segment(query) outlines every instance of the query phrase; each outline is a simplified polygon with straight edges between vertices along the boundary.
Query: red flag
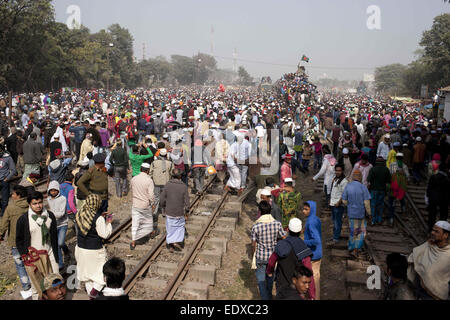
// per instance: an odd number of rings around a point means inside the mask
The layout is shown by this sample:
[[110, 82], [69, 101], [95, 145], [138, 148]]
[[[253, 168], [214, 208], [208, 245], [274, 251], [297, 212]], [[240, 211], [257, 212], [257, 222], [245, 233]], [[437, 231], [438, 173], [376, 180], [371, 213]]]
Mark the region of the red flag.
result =
[[219, 89], [220, 92], [225, 92], [225, 88], [223, 84], [220, 84]]

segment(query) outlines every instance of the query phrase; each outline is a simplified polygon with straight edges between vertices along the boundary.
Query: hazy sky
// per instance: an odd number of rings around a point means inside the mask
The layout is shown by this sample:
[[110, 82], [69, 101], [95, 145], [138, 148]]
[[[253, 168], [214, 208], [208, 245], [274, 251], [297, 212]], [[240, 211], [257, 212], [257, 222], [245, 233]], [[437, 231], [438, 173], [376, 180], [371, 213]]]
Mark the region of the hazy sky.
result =
[[[450, 13], [450, 5], [440, 0], [250, 0], [65, 0], [54, 0], [57, 21], [66, 22], [69, 16], [66, 10], [71, 5], [77, 5], [81, 10], [81, 22], [94, 33], [116, 22], [129, 30], [134, 38], [134, 56], [142, 60], [142, 45], [146, 44], [147, 58], [162, 55], [170, 58], [171, 53], [191, 56], [200, 51], [211, 55], [211, 27], [214, 27], [214, 54], [220, 68], [232, 69], [234, 47], [237, 51], [237, 65], [245, 67], [253, 77], [269, 75], [275, 80], [284, 73], [293, 71], [304, 53], [311, 59], [306, 69], [313, 79], [326, 75], [337, 78], [362, 80], [364, 73], [373, 73], [374, 67], [392, 63], [408, 63], [412, 61], [423, 31], [431, 28], [434, 16], [444, 13]], [[366, 24], [370, 15], [365, 12], [370, 5], [377, 5], [380, 9], [380, 30], [369, 30]]]

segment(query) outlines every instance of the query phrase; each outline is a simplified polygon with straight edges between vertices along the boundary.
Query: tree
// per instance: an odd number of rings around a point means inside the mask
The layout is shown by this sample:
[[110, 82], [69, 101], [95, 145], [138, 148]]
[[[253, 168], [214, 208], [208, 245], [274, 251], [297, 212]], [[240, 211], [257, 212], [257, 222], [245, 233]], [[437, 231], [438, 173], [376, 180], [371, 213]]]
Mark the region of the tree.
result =
[[251, 76], [249, 74], [244, 67], [240, 66], [238, 69], [239, 83], [243, 85], [251, 85], [253, 80]]
[[420, 44], [424, 49], [424, 53], [422, 59], [423, 63], [430, 69], [429, 80], [429, 84], [431, 88], [436, 89], [450, 84], [450, 14], [443, 14], [434, 18], [433, 24], [430, 30], [424, 32]]
[[145, 87], [149, 87], [153, 85], [161, 85], [165, 81], [172, 70], [172, 65], [168, 62], [166, 58], [162, 56], [158, 56], [158, 57], [142, 61], [138, 65], [138, 70], [139, 78], [138, 82], [140, 86]]
[[375, 73], [375, 84], [376, 90], [384, 93], [395, 94], [401, 94], [405, 92], [405, 88], [403, 82], [403, 75], [407, 67], [403, 65], [399, 64], [392, 64], [382, 67], [376, 68]]
[[195, 70], [196, 66], [193, 59], [185, 56], [177, 55], [173, 55], [171, 56], [173, 75], [178, 82], [182, 85], [186, 85], [190, 84], [194, 82]]
[[204, 84], [212, 73], [217, 70], [217, 62], [214, 57], [207, 54], [199, 53], [193, 57], [193, 59], [195, 67], [194, 82], [198, 84]]
[[0, 8], [0, 51], [0, 85], [5, 89], [9, 88], [11, 89], [22, 90], [26, 87], [36, 88], [35, 77], [39, 77], [41, 74], [39, 70], [49, 57], [43, 45], [47, 42], [48, 36], [47, 30], [54, 21], [54, 14], [53, 7], [50, 0], [15, 0], [11, 1], [2, 1]]

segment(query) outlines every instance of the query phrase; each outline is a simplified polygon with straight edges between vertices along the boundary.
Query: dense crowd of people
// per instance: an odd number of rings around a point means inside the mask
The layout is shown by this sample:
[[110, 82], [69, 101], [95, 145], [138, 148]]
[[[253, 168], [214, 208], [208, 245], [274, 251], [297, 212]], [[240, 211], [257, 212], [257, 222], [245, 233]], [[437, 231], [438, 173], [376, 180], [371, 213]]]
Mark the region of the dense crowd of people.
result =
[[[387, 264], [392, 275], [390, 290], [400, 283], [407, 288], [406, 271], [409, 265], [414, 276], [413, 297], [448, 299], [449, 264], [448, 181], [449, 155], [448, 122], [428, 116], [416, 105], [407, 105], [385, 97], [321, 92], [301, 73], [289, 73], [275, 83], [273, 92], [259, 92], [253, 89], [219, 90], [212, 88], [141, 89], [110, 92], [102, 90], [78, 90], [50, 93], [15, 95], [10, 106], [0, 98], [0, 137], [1, 240], [8, 232], [8, 238], [25, 297], [49, 299], [66, 297], [62, 275], [65, 271], [64, 258], [72, 254], [65, 244], [69, 218], [74, 222], [77, 238], [75, 253], [78, 280], [83, 282], [91, 299], [126, 298], [121, 287], [125, 272], [124, 262], [116, 258], [109, 260], [102, 242], [111, 234], [113, 217], [108, 211], [108, 176], [115, 178], [115, 197], [122, 198], [132, 192], [132, 238], [130, 249], [159, 234], [158, 217], [161, 213], [166, 220], [167, 247], [171, 252], [184, 250], [185, 224], [189, 213], [189, 193], [196, 194], [203, 190], [205, 176], [216, 174], [226, 190], [240, 194], [248, 187], [249, 166], [258, 167], [263, 183], [257, 193], [258, 218], [251, 230], [254, 256], [252, 264], [262, 299], [271, 299], [274, 280], [278, 299], [320, 299], [320, 271], [323, 243], [320, 215], [331, 214], [333, 221], [333, 238], [326, 241], [328, 246], [339, 242], [344, 216], [348, 217], [350, 231], [348, 249], [353, 258], [358, 259], [363, 246], [367, 223], [393, 225], [396, 199], [400, 202], [401, 212], [405, 213], [405, 194], [408, 184], [426, 185], [426, 199], [429, 211], [428, 222], [431, 240], [413, 252], [406, 263], [403, 256], [391, 256]], [[23, 259], [29, 247], [47, 251], [52, 270], [39, 287], [28, 278]], [[320, 213], [316, 201], [305, 201], [295, 186], [322, 178], [325, 201]], [[36, 182], [47, 179], [47, 196], [36, 190]], [[383, 221], [384, 199], [389, 202], [388, 221]], [[11, 184], [15, 176], [21, 176], [21, 181], [11, 189]], [[193, 180], [193, 188], [188, 188], [188, 179]], [[389, 294], [390, 298], [406, 295]], [[274, 173], [270, 167], [277, 163]]]

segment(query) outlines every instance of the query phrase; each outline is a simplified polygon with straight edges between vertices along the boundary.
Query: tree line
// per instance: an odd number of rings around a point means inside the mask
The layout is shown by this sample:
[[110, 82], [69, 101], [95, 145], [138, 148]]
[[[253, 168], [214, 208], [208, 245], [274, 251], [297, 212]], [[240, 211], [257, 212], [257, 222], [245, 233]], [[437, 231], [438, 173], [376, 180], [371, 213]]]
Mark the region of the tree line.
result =
[[418, 44], [422, 47], [415, 52], [419, 57], [408, 65], [397, 64], [393, 64], [380, 67], [375, 70], [375, 85], [378, 92], [394, 95], [409, 95], [415, 97], [420, 96], [421, 88], [422, 85], [428, 85], [428, 91], [429, 95], [441, 88], [450, 85], [450, 14], [443, 14], [434, 18], [433, 24], [430, 30], [424, 31], [421, 40]]
[[96, 33], [91, 33], [89, 29], [82, 25], [79, 29], [69, 29], [66, 24], [55, 21], [54, 8], [50, 0], [0, 0], [0, 92], [11, 90], [17, 92], [53, 90], [65, 87], [90, 88], [108, 88], [112, 89], [146, 87], [164, 85], [214, 84], [218, 81], [230, 82], [234, 80], [240, 84], [251, 84], [251, 78], [246, 71], [238, 73], [218, 69], [216, 59], [208, 54], [199, 53], [193, 57], [178, 55], [172, 55], [169, 60], [162, 56], [136, 62], [133, 53], [133, 37], [127, 29], [116, 23]]

